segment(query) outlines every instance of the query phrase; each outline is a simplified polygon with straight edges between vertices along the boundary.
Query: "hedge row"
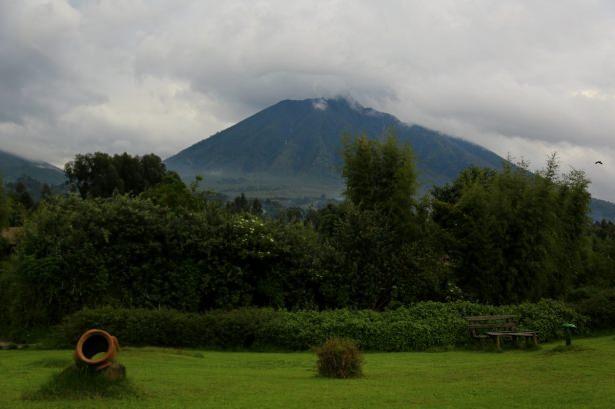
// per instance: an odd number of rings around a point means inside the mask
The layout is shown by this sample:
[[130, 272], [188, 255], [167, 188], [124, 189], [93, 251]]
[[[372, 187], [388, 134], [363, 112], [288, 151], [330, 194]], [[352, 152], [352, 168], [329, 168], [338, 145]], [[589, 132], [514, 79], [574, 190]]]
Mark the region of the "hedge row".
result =
[[588, 319], [562, 303], [545, 299], [538, 303], [499, 307], [487, 306], [465, 302], [448, 303], [422, 302], [410, 307], [382, 312], [363, 310], [304, 311], [292, 312], [253, 308], [228, 311], [213, 311], [203, 314], [184, 313], [168, 310], [125, 309], [107, 308], [83, 310], [67, 317], [59, 327], [59, 332], [63, 345], [74, 345], [80, 334], [92, 327], [104, 328], [117, 336], [122, 344], [179, 347], [268, 350], [305, 350], [322, 343], [328, 338], [334, 336], [355, 339], [363, 349], [377, 351], [414, 351], [453, 346], [468, 343], [467, 324], [463, 317], [467, 315], [500, 314], [517, 314], [520, 318], [520, 327], [539, 331], [542, 340], [557, 338], [562, 322], [574, 322], [583, 329]]

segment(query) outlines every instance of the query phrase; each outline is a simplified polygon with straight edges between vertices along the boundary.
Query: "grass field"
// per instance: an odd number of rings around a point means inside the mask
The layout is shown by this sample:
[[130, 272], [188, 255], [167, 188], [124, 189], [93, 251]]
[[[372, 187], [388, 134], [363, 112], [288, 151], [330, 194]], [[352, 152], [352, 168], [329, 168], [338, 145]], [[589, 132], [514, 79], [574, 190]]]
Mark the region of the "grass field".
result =
[[309, 353], [249, 353], [194, 351], [180, 351], [152, 348], [128, 348], [121, 351], [120, 361], [126, 365], [129, 377], [141, 392], [141, 397], [124, 400], [84, 400], [36, 401], [22, 400], [22, 393], [35, 390], [51, 376], [70, 363], [71, 351], [42, 351], [38, 350], [0, 351], [0, 408], [289, 408], [570, 408], [615, 408], [615, 338], [609, 337], [574, 340], [580, 351], [552, 352], [556, 344], [544, 345], [541, 349], [532, 351], [514, 350], [501, 353], [461, 351], [429, 353], [366, 353], [365, 378], [350, 380], [334, 380], [315, 377], [315, 357]]

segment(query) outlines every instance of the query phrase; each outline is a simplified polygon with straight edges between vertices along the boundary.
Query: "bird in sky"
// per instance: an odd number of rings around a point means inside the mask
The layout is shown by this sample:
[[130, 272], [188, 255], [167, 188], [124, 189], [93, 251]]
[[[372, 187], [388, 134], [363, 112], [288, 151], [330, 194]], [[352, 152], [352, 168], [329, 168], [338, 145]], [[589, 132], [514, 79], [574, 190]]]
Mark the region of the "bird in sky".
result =
[[596, 161], [595, 164], [603, 165], [603, 162], [601, 161]]

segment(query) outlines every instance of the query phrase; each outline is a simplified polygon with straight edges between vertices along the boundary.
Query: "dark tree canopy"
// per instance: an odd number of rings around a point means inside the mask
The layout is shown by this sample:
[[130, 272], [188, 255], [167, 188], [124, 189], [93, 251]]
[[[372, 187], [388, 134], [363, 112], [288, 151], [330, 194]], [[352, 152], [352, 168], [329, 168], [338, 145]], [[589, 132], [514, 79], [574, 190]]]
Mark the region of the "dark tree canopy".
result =
[[475, 168], [464, 170], [454, 183], [433, 190], [432, 217], [442, 230], [442, 238], [455, 265], [454, 280], [470, 297], [486, 302], [500, 304], [550, 297], [559, 298], [567, 293], [583, 270], [588, 248], [586, 235], [589, 224], [588, 214], [590, 197], [587, 191], [587, 181], [582, 173], [575, 171], [558, 177], [556, 159], [552, 158], [542, 172], [532, 174], [522, 167], [505, 166], [502, 172]]
[[263, 208], [261, 203], [258, 198], [250, 199], [247, 198], [244, 193], [242, 193], [233, 199], [233, 201], [227, 203], [227, 209], [234, 213], [248, 213], [260, 216], [263, 214]]
[[76, 155], [75, 160], [66, 164], [65, 171], [72, 189], [76, 190], [83, 197], [111, 197], [114, 193], [136, 195], [152, 187], [162, 183], [167, 173], [166, 167], [158, 156], [152, 154], [141, 156], [132, 156], [126, 153], [112, 156], [101, 152], [90, 154], [82, 154]]
[[34, 200], [29, 192], [27, 187], [25, 183], [20, 180], [14, 186], [14, 191], [12, 194], [12, 196], [16, 202], [20, 203], [27, 211], [33, 208], [35, 204]]

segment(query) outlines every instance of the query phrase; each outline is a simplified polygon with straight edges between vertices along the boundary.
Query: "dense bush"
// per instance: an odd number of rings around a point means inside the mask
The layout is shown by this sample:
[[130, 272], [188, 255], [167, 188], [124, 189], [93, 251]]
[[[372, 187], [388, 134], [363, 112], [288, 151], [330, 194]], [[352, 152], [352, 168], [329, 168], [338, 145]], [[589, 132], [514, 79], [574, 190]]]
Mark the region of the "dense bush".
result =
[[317, 359], [317, 368], [319, 375], [334, 378], [350, 378], [362, 376], [362, 372], [363, 356], [356, 342], [350, 339], [338, 338], [330, 338], [320, 347], [316, 348]]
[[591, 321], [592, 328], [601, 329], [610, 329], [615, 328], [615, 288], [600, 288], [591, 287], [587, 288], [582, 288], [575, 291], [570, 295], [570, 301], [577, 311], [589, 317]]
[[458, 303], [425, 302], [384, 312], [365, 310], [304, 311], [292, 312], [268, 309], [248, 308], [229, 311], [211, 311], [203, 314], [185, 313], [169, 310], [121, 309], [108, 308], [83, 310], [67, 317], [59, 327], [59, 338], [64, 345], [73, 345], [81, 333], [94, 326], [106, 329], [118, 337], [122, 344], [182, 347], [200, 347], [266, 350], [274, 349], [289, 350], [304, 350], [320, 345], [331, 336], [354, 339], [362, 349], [382, 351], [411, 351], [444, 348], [469, 342], [466, 320], [462, 317], [469, 315], [514, 313], [520, 316], [520, 326], [539, 331], [542, 340], [557, 338], [562, 322], [575, 322], [583, 332], [587, 319], [560, 302], [544, 300], [536, 304], [523, 304], [519, 306], [491, 307], [464, 302]]
[[167, 308], [190, 312], [199, 312], [214, 308], [233, 308], [245, 306], [269, 306], [279, 308], [315, 308], [318, 297], [319, 282], [325, 281], [326, 269], [319, 265], [320, 248], [313, 231], [299, 224], [285, 225], [246, 214], [231, 214], [213, 205], [199, 212], [181, 208], [171, 211], [147, 199], [118, 196], [108, 199], [82, 199], [76, 196], [55, 198], [43, 203], [25, 226], [25, 234], [17, 250], [14, 278], [17, 297], [7, 300], [19, 313], [14, 317], [21, 325], [58, 323], [65, 315], [87, 307], [94, 308], [106, 305], [131, 308]]

